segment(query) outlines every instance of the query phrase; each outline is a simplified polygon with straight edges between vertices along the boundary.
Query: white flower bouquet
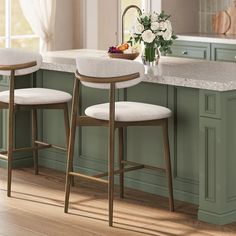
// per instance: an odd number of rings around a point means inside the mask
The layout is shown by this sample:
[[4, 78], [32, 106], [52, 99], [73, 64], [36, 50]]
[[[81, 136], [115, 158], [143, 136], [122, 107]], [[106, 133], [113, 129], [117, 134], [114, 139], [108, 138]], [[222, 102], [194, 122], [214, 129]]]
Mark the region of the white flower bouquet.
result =
[[155, 13], [149, 14], [144, 13], [137, 18], [137, 22], [133, 29], [131, 33], [132, 35], [129, 42], [141, 43], [143, 41], [145, 48], [144, 56], [146, 61], [151, 62], [155, 61], [156, 51], [159, 49], [162, 54], [166, 55], [167, 53], [171, 53], [171, 46], [173, 42], [177, 37], [173, 32], [172, 27], [170, 20], [169, 21], [170, 16], [162, 12], [159, 14]]

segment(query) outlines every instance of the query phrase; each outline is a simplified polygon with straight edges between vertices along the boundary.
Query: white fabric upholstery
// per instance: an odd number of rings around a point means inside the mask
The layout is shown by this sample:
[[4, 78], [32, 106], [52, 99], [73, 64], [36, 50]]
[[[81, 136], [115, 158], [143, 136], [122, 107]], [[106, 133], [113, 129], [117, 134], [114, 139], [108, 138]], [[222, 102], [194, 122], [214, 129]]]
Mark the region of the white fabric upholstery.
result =
[[[149, 104], [134, 102], [116, 102], [115, 105], [115, 120], [118, 121], [125, 122], [140, 121], [144, 121], [160, 119], [167, 118], [171, 116], [171, 110], [165, 107]], [[109, 103], [103, 103], [105, 104], [100, 104], [88, 107], [85, 111], [85, 114], [90, 117], [97, 119], [104, 120], [109, 120]]]
[[[70, 94], [65, 92], [51, 89], [39, 88], [28, 88], [24, 89], [15, 89], [14, 99], [14, 103], [16, 104], [23, 105], [37, 105], [42, 104], [40, 105], [49, 104], [56, 104], [65, 102], [69, 102], [72, 98]], [[9, 101], [9, 91], [2, 91], [4, 92], [0, 92], [0, 101], [6, 103], [10, 102]]]
[[[35, 61], [37, 62], [37, 65], [33, 67], [25, 69], [15, 71], [15, 75], [23, 75], [30, 74], [38, 70], [39, 70], [40, 67], [42, 63], [42, 57], [39, 53], [33, 52], [27, 52], [20, 49], [4, 48], [5, 49], [0, 49], [0, 65], [4, 65], [7, 66], [21, 64], [27, 63]], [[0, 75], [5, 75], [9, 76], [10, 75], [10, 71], [1, 71], [0, 69]]]
[[[140, 62], [121, 59], [113, 59], [105, 57], [94, 57], [82, 55], [78, 55], [76, 61], [77, 65], [77, 69], [80, 74], [87, 76], [99, 78], [100, 77], [104, 77], [106, 78], [123, 76], [135, 73], [140, 73], [140, 77], [136, 79], [125, 82], [117, 83], [115, 88], [124, 88], [133, 86], [141, 82], [141, 79], [144, 74], [144, 65]], [[90, 87], [104, 89], [108, 89], [110, 88], [109, 84], [103, 84], [83, 82], [84, 85]]]

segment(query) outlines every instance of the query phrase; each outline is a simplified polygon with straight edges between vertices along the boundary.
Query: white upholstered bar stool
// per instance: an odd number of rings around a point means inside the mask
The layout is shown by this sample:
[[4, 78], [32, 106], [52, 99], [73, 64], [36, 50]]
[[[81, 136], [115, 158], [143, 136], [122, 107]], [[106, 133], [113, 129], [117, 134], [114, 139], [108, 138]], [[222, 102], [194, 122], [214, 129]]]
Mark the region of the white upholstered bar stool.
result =
[[[16, 77], [24, 75], [32, 74], [41, 68], [42, 58], [40, 54], [31, 52], [27, 52], [17, 49], [0, 49], [0, 75], [9, 77], [9, 91], [0, 92], [0, 109], [8, 109], [7, 146], [7, 151], [0, 152], [0, 158], [7, 160], [8, 171], [7, 186], [7, 195], [10, 196], [11, 192], [12, 166], [14, 152], [29, 151], [33, 152], [35, 174], [38, 174], [38, 150], [52, 147], [62, 149], [66, 151], [68, 147], [58, 147], [54, 145], [42, 142], [37, 140], [37, 109], [58, 109], [63, 110], [64, 114], [65, 129], [67, 145], [68, 145], [69, 135], [69, 126], [68, 109], [67, 104], [71, 99], [71, 95], [65, 92], [51, 89], [41, 88], [33, 88], [15, 89], [15, 79], [21, 79]], [[32, 147], [25, 147], [16, 149], [13, 145], [14, 128], [14, 115], [17, 110], [31, 110], [32, 116]]]
[[[115, 89], [121, 89], [136, 85], [141, 82], [141, 78], [144, 73], [144, 67], [141, 63], [127, 60], [78, 56], [77, 59], [77, 70], [75, 80], [72, 103], [72, 108], [70, 134], [68, 152], [68, 158], [66, 179], [65, 208], [65, 212], [68, 212], [69, 197], [70, 191], [70, 186], [73, 175], [74, 176], [95, 180], [102, 182], [108, 183], [109, 215], [109, 225], [112, 226], [113, 222], [113, 202], [114, 180], [114, 174], [120, 174], [120, 196], [123, 197], [124, 189], [124, 172], [135, 170], [143, 168], [156, 169], [160, 170], [161, 168], [134, 163], [123, 159], [123, 129], [130, 126], [161, 126], [163, 131], [164, 147], [164, 152], [166, 167], [161, 169], [167, 173], [169, 196], [169, 201], [170, 211], [174, 210], [173, 192], [170, 155], [168, 136], [168, 119], [171, 115], [171, 111], [167, 108], [162, 106], [133, 102], [115, 102]], [[99, 174], [94, 176], [87, 176], [80, 173], [73, 172], [72, 168], [74, 147], [76, 126], [104, 126], [108, 127], [109, 133], [108, 168], [108, 172]], [[88, 107], [85, 111], [85, 116], [78, 115], [78, 103], [80, 82], [85, 86], [101, 89], [109, 89], [109, 103], [101, 104]], [[115, 129], [119, 129], [119, 169], [114, 171], [114, 153]], [[108, 175], [108, 181], [100, 178]], [[125, 165], [132, 166], [127, 168]]]

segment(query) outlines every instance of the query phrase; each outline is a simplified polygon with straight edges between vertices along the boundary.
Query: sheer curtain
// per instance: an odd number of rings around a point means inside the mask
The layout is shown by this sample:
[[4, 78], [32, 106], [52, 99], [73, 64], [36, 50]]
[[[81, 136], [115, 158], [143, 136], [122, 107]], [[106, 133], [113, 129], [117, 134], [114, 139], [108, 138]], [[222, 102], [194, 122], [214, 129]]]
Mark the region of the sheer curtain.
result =
[[23, 13], [25, 16], [36, 35], [40, 37], [40, 52], [43, 52], [53, 50], [54, 46], [55, 25], [56, 7], [56, 0], [20, 0], [20, 3]]

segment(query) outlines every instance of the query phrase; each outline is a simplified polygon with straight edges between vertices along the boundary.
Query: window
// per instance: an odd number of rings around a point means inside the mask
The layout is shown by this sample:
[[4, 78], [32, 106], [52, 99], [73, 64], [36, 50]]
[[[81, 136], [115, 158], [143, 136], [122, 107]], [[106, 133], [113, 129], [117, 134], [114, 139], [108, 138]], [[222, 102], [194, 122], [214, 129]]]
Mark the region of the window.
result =
[[19, 0], [0, 0], [0, 48], [4, 48], [4, 47], [8, 48], [12, 47], [13, 48], [25, 48], [23, 49], [38, 51], [39, 49], [39, 38], [35, 35], [27, 21], [24, 16], [20, 6]]
[[[130, 30], [132, 26], [136, 20], [138, 15], [138, 13], [136, 9], [130, 9], [127, 13], [124, 20], [124, 39], [125, 41], [129, 40], [130, 36]], [[139, 7], [142, 11], [145, 10], [149, 9], [150, 4], [148, 3], [151, 1], [143, 0], [120, 0], [120, 8], [121, 14], [119, 15], [122, 15], [126, 7], [130, 6], [131, 5], [135, 5]]]

